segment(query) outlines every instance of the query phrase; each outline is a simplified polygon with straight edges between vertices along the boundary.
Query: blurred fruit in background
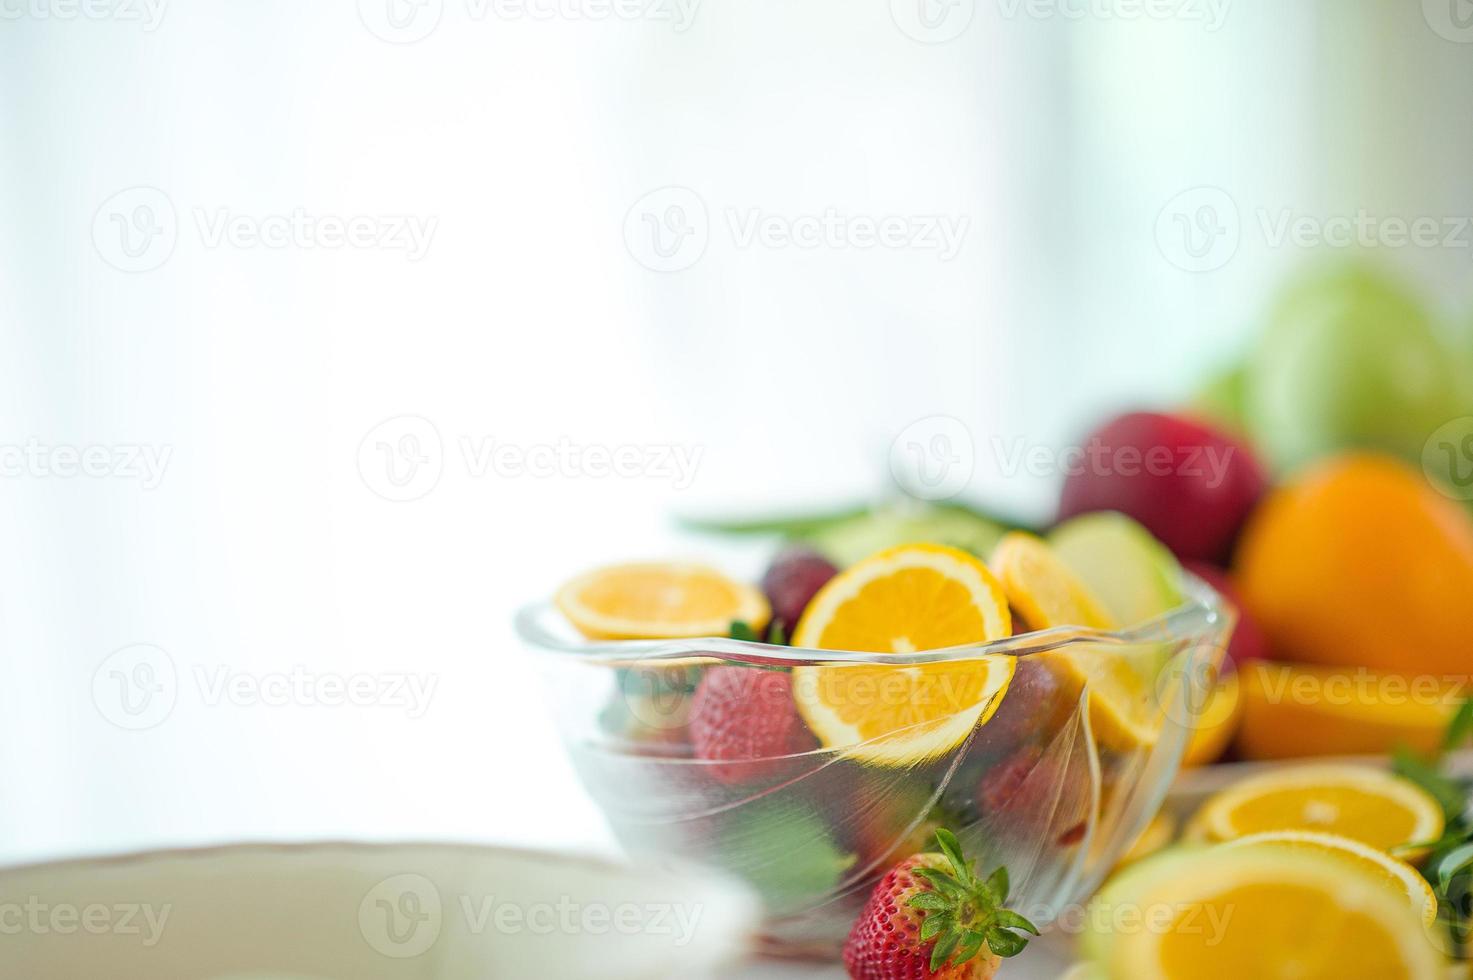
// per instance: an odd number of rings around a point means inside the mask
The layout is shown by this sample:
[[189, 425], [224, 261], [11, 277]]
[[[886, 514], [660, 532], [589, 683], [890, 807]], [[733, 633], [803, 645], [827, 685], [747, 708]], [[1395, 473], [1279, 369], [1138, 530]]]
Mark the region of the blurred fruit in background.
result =
[[830, 561], [813, 549], [798, 544], [784, 549], [775, 557], [762, 577], [760, 586], [771, 607], [774, 629], [782, 629], [782, 636], [791, 636], [796, 625], [811, 599], [839, 571]]
[[1224, 432], [1240, 438], [1246, 434], [1246, 412], [1247, 366], [1241, 362], [1212, 376], [1199, 390], [1186, 407], [1185, 414], [1208, 423]]
[[1265, 474], [1247, 444], [1199, 421], [1161, 413], [1139, 412], [1120, 416], [1089, 435], [1083, 443], [1084, 459], [1066, 478], [1058, 513], [1061, 521], [1088, 512], [1116, 510], [1136, 520], [1183, 560], [1225, 561], [1243, 522], [1265, 488]]
[[1348, 448], [1378, 449], [1408, 460], [1420, 459], [1425, 441], [1434, 430], [1450, 420], [1470, 413], [1466, 399], [1467, 355], [1438, 332], [1422, 302], [1400, 282], [1366, 263], [1347, 263], [1312, 271], [1283, 294], [1251, 356], [1243, 393], [1250, 435], [1276, 471], [1284, 472], [1329, 453]]
[[1239, 618], [1226, 653], [1226, 664], [1236, 667], [1250, 661], [1266, 658], [1270, 655], [1269, 641], [1263, 630], [1251, 613], [1243, 607], [1238, 588], [1225, 569], [1203, 562], [1188, 562], [1187, 569], [1202, 579], [1216, 591], [1230, 601], [1238, 610]]
[[1258, 662], [1243, 666], [1239, 671], [1242, 718], [1237, 732], [1236, 749], [1243, 758], [1263, 760], [1325, 755], [1352, 755], [1384, 753], [1403, 746], [1425, 754], [1436, 750], [1459, 702], [1462, 685], [1435, 677], [1414, 678], [1346, 668]]
[[1468, 673], [1473, 639], [1473, 517], [1429, 486], [1421, 473], [1387, 456], [1359, 453], [1326, 458], [1272, 492], [1247, 527], [1238, 555], [1237, 577], [1244, 606], [1267, 633], [1277, 655], [1298, 661], [1412, 673]]

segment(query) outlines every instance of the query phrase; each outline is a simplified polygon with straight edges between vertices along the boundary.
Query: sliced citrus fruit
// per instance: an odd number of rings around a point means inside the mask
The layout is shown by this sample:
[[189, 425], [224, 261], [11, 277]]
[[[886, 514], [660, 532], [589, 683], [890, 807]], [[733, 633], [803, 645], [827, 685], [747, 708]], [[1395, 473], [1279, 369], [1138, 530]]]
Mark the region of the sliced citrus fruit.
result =
[[1185, 600], [1180, 588], [1181, 569], [1174, 556], [1142, 526], [1125, 515], [1114, 512], [1099, 512], [1080, 516], [1065, 522], [1049, 534], [1048, 542], [1060, 559], [1081, 578], [1120, 624], [1131, 626], [1140, 624], [1175, 609]]
[[1207, 702], [1195, 720], [1181, 764], [1183, 768], [1204, 765], [1215, 761], [1222, 755], [1238, 729], [1242, 714], [1239, 676], [1237, 672], [1221, 675], [1208, 695]]
[[1157, 814], [1140, 834], [1117, 863], [1118, 867], [1138, 861], [1162, 850], [1170, 844], [1176, 832], [1176, 823], [1170, 815], [1163, 812]]
[[565, 584], [555, 595], [555, 604], [582, 634], [593, 639], [653, 639], [727, 636], [733, 621], [742, 620], [758, 632], [764, 628], [770, 617], [769, 605], [758, 589], [732, 580], [710, 568], [688, 563], [631, 563], [595, 569]]
[[1404, 892], [1381, 875], [1326, 853], [1246, 847], [1205, 849], [1172, 858], [1141, 878], [1123, 908], [1092, 905], [1088, 922], [1113, 931], [1107, 942], [1092, 944], [1109, 976], [1136, 980], [1241, 980], [1245, 978], [1292, 978], [1296, 980], [1343, 980], [1349, 976], [1384, 980], [1433, 980], [1442, 976], [1443, 958], [1420, 927], [1418, 914], [1407, 905]]
[[[1164, 717], [1155, 695], [1156, 679], [1162, 662], [1158, 651], [1141, 645], [1115, 647], [1079, 642], [1043, 655], [1052, 664], [1057, 664], [1066, 680], [1090, 691], [1090, 718], [1095, 736], [1107, 746], [1124, 752], [1156, 743]], [[1024, 532], [1012, 532], [1002, 538], [990, 561], [1013, 608], [1033, 630], [1070, 626], [1113, 631], [1119, 623], [1071, 569], [1040, 539]]]
[[[897, 654], [982, 643], [1010, 635], [1011, 618], [1001, 587], [983, 564], [965, 551], [937, 545], [917, 544], [889, 548], [853, 566], [828, 582], [813, 599], [794, 632], [794, 646], [820, 649]], [[851, 757], [877, 765], [904, 766], [950, 751], [993, 715], [1013, 675], [1015, 659], [1004, 655], [985, 655], [970, 660], [907, 666], [849, 664], [794, 669], [793, 696], [806, 723], [826, 747], [844, 749]]]
[[1383, 877], [1406, 894], [1408, 900], [1421, 917], [1424, 925], [1430, 927], [1435, 924], [1438, 911], [1438, 901], [1430, 885], [1413, 866], [1382, 851], [1342, 835], [1305, 831], [1279, 831], [1248, 835], [1227, 843], [1227, 847], [1257, 845], [1282, 847], [1289, 850], [1311, 850], [1329, 854], [1360, 865], [1372, 873]]
[[1281, 663], [1251, 662], [1241, 667], [1243, 716], [1237, 739], [1238, 751], [1248, 759], [1301, 758], [1305, 756], [1383, 754], [1402, 744], [1422, 753], [1436, 750], [1465, 691], [1462, 682], [1425, 676], [1414, 679], [1356, 669]]
[[1194, 835], [1210, 841], [1224, 841], [1268, 831], [1305, 830], [1339, 834], [1383, 851], [1406, 844], [1437, 839], [1444, 829], [1444, 813], [1438, 802], [1412, 782], [1386, 772], [1354, 765], [1300, 765], [1248, 777], [1209, 798], [1192, 820]]

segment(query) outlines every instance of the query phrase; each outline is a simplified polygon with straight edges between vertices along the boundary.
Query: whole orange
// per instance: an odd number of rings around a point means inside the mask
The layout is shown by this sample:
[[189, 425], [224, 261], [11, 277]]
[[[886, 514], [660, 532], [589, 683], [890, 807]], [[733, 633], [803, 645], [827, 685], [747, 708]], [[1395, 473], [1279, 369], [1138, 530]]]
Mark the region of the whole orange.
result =
[[1369, 668], [1406, 674], [1467, 674], [1473, 671], [1473, 518], [1455, 502], [1437, 492], [1418, 471], [1390, 457], [1366, 452], [1332, 456], [1304, 470], [1265, 499], [1246, 527], [1235, 561], [1243, 604], [1264, 628], [1278, 656], [1310, 663]]

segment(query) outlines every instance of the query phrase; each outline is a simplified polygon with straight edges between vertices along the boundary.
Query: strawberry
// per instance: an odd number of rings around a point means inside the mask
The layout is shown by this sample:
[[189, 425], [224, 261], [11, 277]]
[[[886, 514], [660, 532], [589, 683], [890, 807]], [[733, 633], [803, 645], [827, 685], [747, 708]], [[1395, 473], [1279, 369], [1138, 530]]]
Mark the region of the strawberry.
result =
[[879, 882], [851, 930], [843, 952], [846, 969], [853, 980], [905, 980], [927, 978], [946, 980], [988, 980], [995, 975], [1001, 958], [1016, 955], [1029, 941], [1015, 929], [1036, 935], [1039, 931], [1025, 918], [1003, 907], [1009, 890], [1007, 870], [1001, 866], [982, 881], [964, 859], [955, 835], [942, 828], [936, 834], [941, 853], [920, 853], [901, 861]]
[[714, 778], [725, 783], [743, 782], [762, 777], [775, 769], [767, 760], [815, 749], [818, 744], [799, 716], [791, 694], [789, 673], [745, 667], [724, 666], [707, 669], [696, 689], [691, 706], [689, 729], [691, 744], [697, 758], [726, 764], [709, 767]]

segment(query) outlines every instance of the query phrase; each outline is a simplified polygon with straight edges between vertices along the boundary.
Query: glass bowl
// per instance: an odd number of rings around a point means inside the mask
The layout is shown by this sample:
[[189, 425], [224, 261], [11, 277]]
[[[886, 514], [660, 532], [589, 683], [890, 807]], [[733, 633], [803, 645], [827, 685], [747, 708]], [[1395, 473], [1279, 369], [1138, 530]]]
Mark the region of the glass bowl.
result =
[[[764, 908], [764, 946], [776, 953], [832, 955], [876, 881], [896, 860], [933, 845], [936, 826], [949, 826], [983, 873], [1005, 864], [1014, 885], [1009, 904], [1043, 928], [1093, 891], [1155, 814], [1176, 772], [1189, 734], [1198, 724], [1237, 614], [1203, 582], [1187, 575], [1182, 583], [1187, 602], [1158, 619], [1116, 633], [1060, 627], [977, 645], [897, 655], [806, 649], [721, 638], [592, 642], [581, 638], [547, 601], [520, 610], [515, 628], [540, 661], [566, 743], [580, 777], [630, 856], [639, 863], [693, 862], [735, 875], [757, 890]], [[795, 751], [737, 762], [700, 759], [691, 743], [690, 708], [703, 678], [720, 669], [750, 683], [748, 697], [789, 697], [790, 684], [771, 680], [775, 671], [795, 680], [814, 674], [800, 668], [881, 665], [902, 672], [995, 657], [1013, 658], [1013, 677], [995, 707], [963, 706], [983, 723], [960, 727], [955, 744], [925, 758], [875, 765], [863, 742]], [[1109, 694], [1078, 672], [1081, 662], [1136, 678], [1130, 717], [1143, 720], [1129, 737], [1109, 721], [1121, 704], [1118, 686]], [[909, 731], [898, 729], [881, 737], [904, 739]]]

